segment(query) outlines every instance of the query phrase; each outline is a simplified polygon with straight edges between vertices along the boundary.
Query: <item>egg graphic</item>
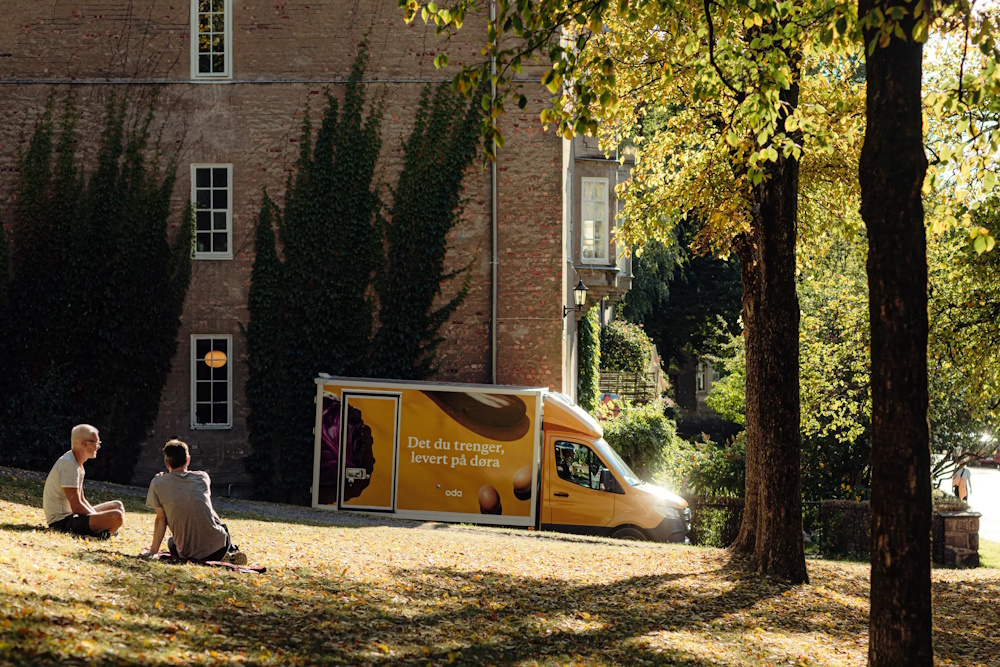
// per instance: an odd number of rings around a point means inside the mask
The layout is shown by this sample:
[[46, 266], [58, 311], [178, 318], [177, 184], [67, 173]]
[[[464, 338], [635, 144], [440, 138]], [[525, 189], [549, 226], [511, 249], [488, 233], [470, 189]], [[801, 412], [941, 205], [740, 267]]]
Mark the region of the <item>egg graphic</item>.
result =
[[497, 491], [492, 485], [486, 484], [480, 488], [478, 495], [481, 512], [483, 514], [493, 514], [498, 515], [502, 514], [501, 500]]
[[531, 466], [523, 466], [516, 471], [512, 477], [513, 491], [516, 498], [520, 500], [527, 500], [531, 497], [532, 487], [532, 470]]

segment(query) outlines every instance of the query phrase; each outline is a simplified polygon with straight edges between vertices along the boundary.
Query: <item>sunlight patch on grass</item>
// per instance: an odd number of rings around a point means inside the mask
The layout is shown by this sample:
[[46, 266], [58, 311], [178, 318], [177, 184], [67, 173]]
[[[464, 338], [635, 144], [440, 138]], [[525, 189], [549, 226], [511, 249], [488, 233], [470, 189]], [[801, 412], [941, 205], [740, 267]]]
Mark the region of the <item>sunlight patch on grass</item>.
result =
[[979, 549], [980, 563], [982, 567], [994, 569], [1000, 569], [1000, 543], [983, 540], [979, 541]]

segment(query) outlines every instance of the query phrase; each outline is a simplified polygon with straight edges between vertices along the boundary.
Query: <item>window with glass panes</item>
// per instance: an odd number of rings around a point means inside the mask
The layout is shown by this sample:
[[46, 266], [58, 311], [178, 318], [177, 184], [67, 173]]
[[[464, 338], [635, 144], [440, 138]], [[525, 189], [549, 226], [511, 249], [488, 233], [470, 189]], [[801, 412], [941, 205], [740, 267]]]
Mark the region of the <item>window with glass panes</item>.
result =
[[195, 258], [209, 258], [228, 259], [232, 258], [231, 240], [231, 214], [232, 190], [231, 185], [232, 165], [192, 165], [192, 198], [195, 203]]
[[193, 34], [197, 36], [192, 42], [192, 78], [228, 78], [230, 74], [231, 50], [231, 0], [192, 0], [192, 8]]
[[606, 486], [609, 471], [595, 452], [585, 445], [564, 441], [556, 441], [555, 446], [556, 472], [559, 477], [565, 480], [593, 490], [610, 491]]
[[191, 385], [192, 389], [191, 404], [191, 428], [230, 428], [232, 423], [232, 394], [231, 355], [232, 337], [227, 335], [196, 335], [191, 337]]
[[608, 263], [608, 179], [600, 178], [582, 178], [581, 209], [581, 261], [587, 263]]

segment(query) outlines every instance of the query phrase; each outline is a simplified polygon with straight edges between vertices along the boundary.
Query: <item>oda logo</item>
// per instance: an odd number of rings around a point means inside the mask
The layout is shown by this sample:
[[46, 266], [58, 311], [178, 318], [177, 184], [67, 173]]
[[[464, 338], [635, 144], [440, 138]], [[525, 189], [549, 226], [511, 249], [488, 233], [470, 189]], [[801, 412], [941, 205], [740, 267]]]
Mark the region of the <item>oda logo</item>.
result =
[[445, 491], [445, 495], [449, 497], [462, 497], [462, 491], [458, 489], [450, 489]]

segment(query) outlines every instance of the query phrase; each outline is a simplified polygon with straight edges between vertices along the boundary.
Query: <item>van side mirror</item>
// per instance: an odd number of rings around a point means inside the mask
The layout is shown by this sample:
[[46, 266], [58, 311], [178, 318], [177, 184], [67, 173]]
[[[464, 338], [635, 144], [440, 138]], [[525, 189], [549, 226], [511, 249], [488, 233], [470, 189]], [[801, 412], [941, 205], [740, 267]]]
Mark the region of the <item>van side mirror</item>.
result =
[[604, 468], [601, 472], [600, 479], [601, 489], [611, 493], [624, 494], [624, 492], [614, 475], [608, 469]]

